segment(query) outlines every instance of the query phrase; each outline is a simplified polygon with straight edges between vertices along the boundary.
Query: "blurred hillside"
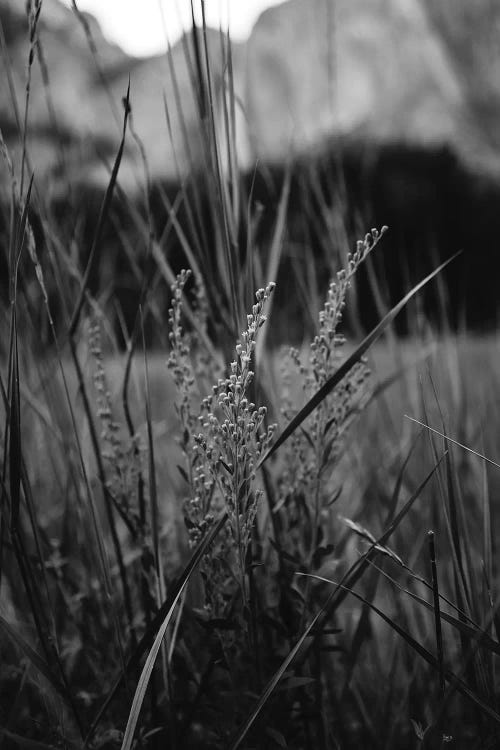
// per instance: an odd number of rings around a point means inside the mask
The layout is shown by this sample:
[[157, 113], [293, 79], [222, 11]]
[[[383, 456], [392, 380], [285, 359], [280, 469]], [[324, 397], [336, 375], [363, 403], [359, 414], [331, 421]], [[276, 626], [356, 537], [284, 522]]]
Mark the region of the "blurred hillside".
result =
[[457, 75], [460, 79], [471, 117], [479, 129], [482, 139], [494, 149], [498, 149], [500, 142], [500, 132], [498, 125], [500, 106], [500, 5], [494, 0], [477, 0], [473, 3], [462, 0], [424, 0], [424, 6], [430, 22], [440, 37]]
[[[500, 110], [499, 53], [496, 42], [500, 11], [488, 0], [471, 4], [426, 0], [343, 0], [333, 3], [323, 0], [291, 0], [263, 12], [246, 44], [232, 45], [233, 80], [238, 102], [238, 148], [241, 167], [251, 167], [257, 158], [275, 162], [322, 147], [333, 138], [344, 137], [377, 144], [400, 142], [413, 146], [450, 145], [469, 165], [497, 172], [497, 114]], [[108, 175], [105, 165], [117, 148], [122, 118], [121, 101], [130, 79], [134, 128], [143, 143], [154, 178], [176, 179], [179, 175], [204, 166], [193, 74], [195, 58], [191, 35], [179, 41], [168, 54], [143, 60], [132, 59], [104, 38], [97, 22], [90, 15], [69, 10], [56, 0], [44, 0], [38, 26], [28, 114], [28, 152], [35, 173], [59, 175], [63, 167], [85, 183], [102, 183]], [[29, 52], [29, 26], [24, 2], [3, 0], [0, 11], [3, 32], [0, 85], [0, 125], [11, 150], [19, 155]], [[222, 95], [227, 78], [226, 55], [218, 32], [209, 30], [208, 37], [219, 118], [223, 118]], [[138, 150], [129, 137], [127, 158], [121, 170], [121, 181], [131, 187], [143, 178]]]
[[[206, 29], [215, 127], [220, 133], [218, 157], [227, 168], [232, 155], [232, 118], [236, 121], [235, 141], [241, 184], [231, 183], [226, 213], [231, 218], [232, 248], [266, 267], [284, 186], [288, 188], [276, 306], [293, 318], [296, 338], [302, 336], [304, 301], [315, 298], [366, 228], [388, 224], [390, 229], [371, 271], [359, 273], [359, 320], [366, 329], [417, 280], [460, 249], [464, 256], [444, 273], [439, 302], [431, 291], [423, 304], [428, 318], [479, 328], [495, 326], [499, 319], [497, 284], [500, 262], [495, 240], [500, 234], [500, 166], [497, 123], [500, 112], [500, 51], [496, 42], [500, 12], [490, 0], [372, 0], [289, 0], [262, 13], [246, 43], [229, 45], [217, 30]], [[167, 257], [170, 275], [196, 258], [218, 279], [220, 275], [214, 256], [223, 243], [211, 141], [203, 31], [186, 34], [164, 55], [138, 60], [106, 41], [94, 17], [65, 8], [58, 0], [44, 0], [38, 20], [20, 0], [3, 0], [0, 5], [0, 125], [19, 177], [21, 170], [26, 94], [29, 69], [25, 175], [35, 171], [32, 222], [42, 254], [49, 244], [70, 250], [73, 269], [84, 269], [123, 126], [123, 98], [130, 82], [131, 117], [119, 174], [112, 214], [99, 239], [104, 251], [93, 264], [89, 285], [92, 295], [118, 299], [125, 329], [133, 327], [152, 236], [156, 242], [157, 273], [162, 279], [159, 309], [167, 309], [171, 279], [162, 264]], [[0, 248], [8, 234], [9, 212], [0, 200]], [[8, 169], [1, 163], [0, 184], [9, 189]], [[0, 278], [8, 261], [0, 253]], [[373, 278], [380, 288], [376, 304], [373, 292]], [[153, 186], [145, 195], [146, 173]]]
[[[96, 20], [87, 13], [76, 13], [55, 0], [44, 0], [37, 28], [37, 42], [31, 76], [28, 135], [28, 149], [31, 165], [38, 175], [45, 172], [57, 177], [64, 168], [72, 183], [105, 184], [109, 176], [107, 164], [116, 152], [121, 133], [123, 117], [122, 99], [126, 92], [130, 75], [133, 128], [144, 145], [153, 178], [173, 178], [190, 170], [190, 165], [201, 166], [202, 160], [195, 89], [192, 84], [193, 49], [187, 39], [177, 42], [168, 55], [139, 60], [131, 57], [105, 39]], [[29, 50], [29, 26], [23, 2], [8, 0], [0, 5], [0, 15], [5, 43], [0, 80], [0, 125], [12, 153], [19, 156], [21, 150], [20, 123], [23, 117]], [[143, 170], [138, 157], [138, 149], [129, 136], [126, 155], [120, 173], [121, 182], [129, 188], [137, 187], [143, 180]], [[219, 33], [209, 29], [209, 46], [213, 54], [213, 69], [216, 77], [222, 69]], [[232, 45], [236, 71], [243, 69], [239, 46]]]

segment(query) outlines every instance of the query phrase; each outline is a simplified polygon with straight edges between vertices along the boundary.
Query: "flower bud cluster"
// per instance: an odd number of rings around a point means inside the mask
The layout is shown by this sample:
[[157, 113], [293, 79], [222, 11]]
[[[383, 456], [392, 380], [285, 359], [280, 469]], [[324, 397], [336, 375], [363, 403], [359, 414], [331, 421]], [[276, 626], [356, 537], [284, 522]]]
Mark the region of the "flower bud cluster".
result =
[[330, 283], [325, 304], [319, 315], [319, 324], [318, 333], [311, 344], [310, 366], [315, 386], [322, 386], [338, 366], [338, 358], [337, 354], [342, 348], [346, 339], [336, 331], [342, 320], [343, 311], [346, 303], [346, 295], [355, 273], [386, 231], [386, 226], [379, 231], [373, 228], [365, 237], [363, 241], [358, 241], [354, 253], [348, 255], [346, 267], [338, 271], [335, 279]]
[[[256, 469], [259, 460], [271, 443], [275, 427], [266, 425], [268, 411], [252, 402], [250, 391], [254, 376], [251, 366], [258, 332], [265, 321], [264, 307], [275, 285], [271, 284], [256, 292], [256, 301], [247, 317], [247, 326], [236, 346], [234, 361], [230, 363], [228, 376], [218, 378], [209, 395], [202, 399], [199, 415], [188, 419], [193, 381], [199, 386], [202, 378], [194, 375], [191, 347], [181, 326], [182, 293], [189, 274], [183, 272], [172, 289], [172, 306], [169, 316], [171, 351], [168, 363], [180, 396], [178, 407], [185, 431], [184, 451], [188, 467], [187, 475], [190, 487], [190, 497], [183, 507], [191, 546], [198, 544], [221, 509], [226, 508], [231, 522], [227, 532], [230, 536], [219, 535], [215, 546], [206, 557], [202, 566], [207, 603], [212, 612], [217, 611], [216, 593], [226, 591], [242, 573], [233, 567], [242, 567], [262, 492], [257, 485]], [[227, 565], [233, 568], [233, 574], [227, 579]], [[222, 547], [224, 551], [225, 567], [221, 563]]]
[[[280, 503], [287, 506], [287, 519], [290, 523], [290, 531], [301, 525], [304, 503], [309, 505], [310, 518], [320, 519], [323, 508], [334, 493], [332, 489], [333, 472], [346, 437], [347, 430], [358, 413], [368, 393], [367, 382], [369, 374], [365, 361], [360, 361], [312, 413], [300, 431], [291, 436], [286, 448], [286, 465], [280, 480]], [[387, 230], [384, 226], [381, 231], [374, 229], [365, 236], [364, 240], [357, 243], [356, 250], [348, 256], [345, 268], [340, 270], [329, 286], [324, 306], [319, 315], [317, 333], [310, 345], [308, 355], [303, 358], [297, 348], [289, 351], [289, 367], [299, 374], [303, 389], [308, 398], [318, 391], [335, 373], [343, 358], [345, 338], [338, 330], [346, 302], [346, 295], [356, 271]], [[292, 400], [289, 396], [285, 411], [287, 420], [293, 416], [291, 408]]]
[[102, 348], [100, 321], [96, 318], [90, 323], [89, 334], [89, 348], [94, 364], [93, 381], [96, 394], [97, 416], [101, 424], [101, 432], [100, 436], [102, 447], [101, 453], [106, 469], [106, 487], [118, 511], [129, 527], [135, 533], [139, 531], [138, 510], [133, 503], [139, 475], [142, 469], [142, 447], [138, 435], [123, 437], [120, 425], [114, 418], [111, 397], [105, 370]]
[[194, 379], [189, 361], [189, 340], [184, 331], [181, 324], [182, 312], [182, 298], [184, 288], [191, 274], [191, 270], [183, 270], [177, 277], [176, 282], [171, 286], [172, 298], [171, 307], [168, 314], [170, 353], [167, 361], [167, 365], [172, 374], [175, 383], [183, 398], [194, 383]]
[[195, 438], [195, 448], [204, 458], [205, 464], [217, 486], [230, 515], [236, 541], [244, 546], [248, 543], [260, 495], [254, 488], [257, 463], [268, 448], [274, 435], [275, 425], [266, 427], [267, 407], [258, 407], [247, 397], [255, 373], [250, 369], [258, 331], [265, 321], [264, 306], [275, 285], [270, 283], [265, 289], [259, 289], [256, 294], [256, 302], [247, 318], [247, 327], [236, 347], [236, 358], [230, 365], [229, 375], [213, 386], [211, 395], [203, 400], [199, 422], [200, 432]]

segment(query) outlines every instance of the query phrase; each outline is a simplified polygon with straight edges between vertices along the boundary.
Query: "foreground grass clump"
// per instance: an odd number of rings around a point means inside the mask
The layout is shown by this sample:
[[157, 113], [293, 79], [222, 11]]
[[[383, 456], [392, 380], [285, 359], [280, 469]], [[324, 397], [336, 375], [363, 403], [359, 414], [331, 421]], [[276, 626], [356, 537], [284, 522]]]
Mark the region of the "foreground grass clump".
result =
[[[193, 240], [176, 224], [176, 206], [166, 205], [169, 231], [176, 231], [192, 270], [176, 274], [152, 222], [129, 205], [148, 262], [142, 271], [120, 226], [116, 230], [141, 293], [134, 324], [129, 328], [115, 290], [99, 295], [90, 284], [105, 228], [111, 222], [131, 110], [127, 93], [121, 139], [86, 262], [79, 264], [75, 236], [61, 236], [35, 180], [26, 180], [29, 159], [23, 139], [21, 180], [0, 137], [9, 180], [7, 237], [2, 259], [8, 271], [0, 339], [0, 742], [6, 747], [129, 748], [435, 748], [495, 748], [500, 740], [497, 663], [500, 652], [495, 528], [498, 482], [498, 342], [439, 337], [415, 314], [419, 340], [397, 341], [390, 326], [398, 313], [442, 269], [436, 269], [387, 313], [380, 293], [381, 323], [357, 345], [345, 341], [344, 314], [353, 277], [385, 233], [371, 230], [350, 256], [343, 245], [323, 261], [333, 278], [323, 299], [313, 279], [294, 278], [290, 288], [303, 290], [304, 317], [315, 322], [312, 338], [280, 352], [266, 345], [266, 335], [278, 327], [274, 288], [283, 255], [294, 256], [286, 241], [286, 192], [284, 188], [270, 247], [254, 247], [258, 217], [239, 194], [230, 44], [221, 36], [227, 78], [223, 105], [226, 130], [221, 138], [213, 118], [212, 81], [206, 40], [193, 29], [195, 54], [190, 62], [200, 104], [200, 123], [213, 233], [194, 232], [198, 205], [178, 188], [193, 220]], [[30, 225], [30, 206], [37, 209], [47, 245], [43, 258]], [[30, 18], [32, 66], [41, 4], [34, 4]], [[147, 350], [148, 327], [155, 330], [161, 353]], [[161, 311], [167, 291], [170, 302], [168, 325]], [[125, 350], [117, 345], [117, 320]], [[221, 151], [226, 151], [227, 173], [222, 169]], [[335, 218], [324, 204], [325, 219]]]
[[[4, 389], [6, 421], [3, 493], [2, 635], [5, 738], [22, 744], [21, 737], [76, 746], [109, 747], [169, 743], [182, 747], [360, 746], [409, 747], [452, 736], [456, 747], [480, 747], [496, 735], [494, 660], [499, 649], [492, 603], [494, 510], [488, 497], [496, 468], [458, 448], [445, 437], [448, 423], [458, 443], [477, 442], [480, 413], [492, 415], [490, 402], [468, 404], [470, 364], [459, 361], [469, 344], [426, 346], [425, 355], [439, 362], [421, 384], [412, 382], [410, 345], [375, 349], [370, 373], [360, 347], [352, 353], [339, 330], [348, 287], [356, 270], [380, 237], [376, 232], [367, 237], [331, 285], [310, 345], [255, 360], [274, 285], [260, 289], [229, 365], [206, 345], [202, 304], [188, 328], [184, 319], [189, 273], [181, 273], [173, 287], [169, 327], [168, 372], [157, 357], [109, 362], [99, 315], [83, 328], [88, 343], [77, 356], [80, 398], [67, 360], [43, 361], [21, 346], [17, 354], [14, 328]], [[438, 429], [419, 435], [404, 411]], [[138, 396], [116, 399], [128, 391], [128, 379], [137, 380]], [[434, 530], [434, 559], [432, 567], [425, 539]], [[492, 372], [481, 393], [493, 392], [497, 380]], [[489, 369], [482, 348], [470, 358], [483, 357], [483, 378]], [[17, 480], [19, 484], [18, 515], [12, 512]], [[179, 436], [175, 440], [162, 425], [163, 417]], [[491, 430], [482, 439], [492, 451]]]

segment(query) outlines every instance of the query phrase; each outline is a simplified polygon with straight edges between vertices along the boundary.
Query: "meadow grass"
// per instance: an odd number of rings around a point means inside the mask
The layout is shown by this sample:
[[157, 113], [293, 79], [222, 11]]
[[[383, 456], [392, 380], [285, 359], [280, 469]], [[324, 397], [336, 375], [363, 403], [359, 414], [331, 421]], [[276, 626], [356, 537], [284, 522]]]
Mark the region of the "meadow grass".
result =
[[[206, 36], [195, 32], [193, 46], [186, 48], [200, 100], [200, 137], [205, 145], [204, 178], [210, 186], [213, 236], [194, 231], [193, 242], [180, 238], [192, 271], [176, 274], [147, 214], [132, 214], [149, 259], [142, 272], [128, 246], [124, 249], [142, 291], [133, 330], [123, 327], [124, 351], [117, 345], [116, 320], [123, 323], [118, 304], [93, 292], [89, 281], [120, 191], [119, 174], [129, 127], [129, 93], [125, 100], [123, 131], [85, 265], [68, 261], [66, 245], [29, 173], [26, 96], [20, 180], [2, 138], [3, 155], [10, 178], [6, 303], [2, 309], [1, 393], [0, 642], [0, 743], [7, 747], [335, 748], [497, 747], [500, 735], [496, 658], [500, 654], [495, 530], [498, 481], [498, 339], [439, 334], [419, 323], [420, 339], [397, 340], [392, 329], [395, 316], [440, 272], [439, 268], [387, 312], [379, 298], [381, 323], [357, 343], [345, 340], [343, 318], [358, 268], [383, 240], [384, 230], [372, 230], [347, 255], [346, 236], [324, 300], [310, 279], [304, 288], [305, 316], [317, 322], [310, 341], [269, 348], [269, 332], [281, 311], [272, 303], [286, 244], [286, 182], [269, 247], [258, 253], [250, 241], [257, 218], [239, 193], [230, 43], [220, 35], [227, 79], [222, 99], [223, 137], [216, 126], [213, 82]], [[38, 210], [48, 242], [42, 259], [30, 225], [29, 209]], [[161, 326], [162, 351], [146, 347], [146, 326]], [[39, 2], [31, 8], [31, 51], [36, 50]], [[178, 190], [197, 224], [197, 196]], [[165, 320], [159, 300], [168, 287], [171, 311]], [[170, 204], [171, 231], [182, 234]], [[238, 246], [242, 221], [249, 240]]]

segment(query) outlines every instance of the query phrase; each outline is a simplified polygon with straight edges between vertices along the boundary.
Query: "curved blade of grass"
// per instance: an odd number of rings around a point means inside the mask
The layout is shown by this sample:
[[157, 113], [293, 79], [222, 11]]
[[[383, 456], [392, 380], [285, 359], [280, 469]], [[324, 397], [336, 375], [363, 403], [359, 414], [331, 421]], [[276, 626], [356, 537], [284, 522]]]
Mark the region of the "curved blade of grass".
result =
[[121, 162], [124, 150], [127, 125], [130, 109], [129, 99], [130, 97], [130, 79], [124, 101], [124, 114], [122, 135], [120, 144], [106, 191], [97, 224], [88, 260], [78, 298], [74, 310], [68, 330], [69, 337], [73, 337], [76, 330], [85, 298], [86, 289], [94, 263], [95, 258], [105, 222], [110, 208]]
[[[268, 260], [265, 279], [263, 279], [263, 286], [270, 282], [276, 282], [280, 264], [286, 230], [286, 224], [289, 201], [291, 182], [291, 167], [287, 166], [285, 175], [285, 179], [281, 193], [277, 213], [277, 217], [272, 239]], [[255, 358], [256, 362], [260, 364], [265, 345], [269, 326], [265, 325], [261, 331], [257, 339]], [[273, 305], [274, 296], [271, 294], [267, 307], [267, 318], [270, 318]], [[250, 253], [250, 257], [253, 257], [253, 253]]]
[[129, 715], [122, 745], [122, 750], [131, 750], [136, 726], [154, 665], [166, 631], [179, 600], [190, 578], [208, 547], [220, 531], [226, 520], [227, 515], [225, 511], [198, 547], [183, 573], [177, 581], [170, 593], [169, 600], [170, 605], [157, 634], [140, 676]]
[[8, 411], [9, 445], [10, 522], [12, 532], [16, 531], [18, 523], [20, 500], [21, 478], [21, 431], [19, 369], [17, 319], [16, 308], [18, 267], [25, 240], [28, 218], [28, 213], [33, 181], [32, 174], [19, 223], [11, 237], [11, 246], [9, 250], [9, 292], [11, 307], [11, 316], [9, 340], [9, 360], [8, 364], [9, 376], [9, 407]]
[[[228, 513], [224, 512], [217, 521], [196, 549], [183, 572], [171, 587], [166, 600], [161, 607], [127, 663], [125, 671], [128, 677], [134, 671], [141, 658], [154, 641], [155, 635], [167, 619], [167, 625], [171, 618], [173, 610], [191, 576], [210, 545], [214, 540], [226, 522]], [[124, 675], [121, 671], [93, 722], [85, 741], [84, 748], [90, 742], [101, 720], [111, 702], [124, 680]], [[133, 706], [135, 706], [138, 695], [136, 690]], [[144, 697], [142, 694], [141, 703]]]
[[399, 501], [402, 486], [405, 472], [412, 456], [415, 450], [421, 433], [419, 433], [415, 438], [409, 450], [399, 471], [390, 500], [388, 514], [386, 519], [386, 523], [390, 523], [394, 518]]
[[259, 465], [263, 464], [290, 436], [314, 410], [334, 389], [360, 360], [370, 347], [380, 336], [409, 301], [414, 296], [460, 254], [460, 251], [447, 260], [421, 281], [396, 304], [370, 333], [366, 337], [353, 353], [325, 383], [291, 421], [260, 461]]
[[438, 573], [438, 568], [436, 556], [436, 550], [435, 533], [431, 529], [428, 533], [429, 554], [429, 558], [431, 569], [431, 582], [433, 597], [433, 610], [436, 641], [436, 648], [438, 663], [440, 690], [443, 696], [446, 690], [444, 672], [444, 655], [440, 603]]
[[85, 13], [79, 9], [76, 0], [72, 0], [71, 4], [73, 11], [76, 16], [78, 21], [81, 26], [85, 36], [87, 44], [93, 60], [102, 90], [105, 92], [112, 115], [118, 128], [120, 128], [120, 114], [114, 97], [111, 91], [109, 81], [104, 68], [101, 62], [101, 58], [91, 25]]
[[166, 616], [161, 625], [146, 661], [138, 682], [124, 735], [122, 746], [122, 750], [131, 750], [134, 739], [134, 735], [142, 706], [157, 656], [162, 645], [162, 642], [178, 601], [187, 583], [187, 579], [185, 579], [180, 589], [171, 604]]
[[[333, 585], [337, 588], [341, 588], [346, 590], [359, 601], [370, 608], [377, 614], [417, 653], [432, 667], [439, 672], [439, 662], [430, 652], [386, 614], [358, 593], [340, 583], [331, 580], [315, 574], [301, 573], [297, 573], [299, 575], [316, 579], [325, 583], [329, 583]], [[489, 706], [478, 696], [454, 673], [448, 669], [444, 669], [444, 676], [447, 682], [453, 683], [453, 686], [463, 695], [471, 700], [480, 710], [500, 725], [500, 716], [494, 709]]]
[[[486, 629], [478, 625], [477, 622], [470, 617], [447, 597], [440, 592], [439, 597], [440, 602], [446, 605], [459, 615], [460, 620], [456, 620], [454, 616], [440, 610], [441, 618], [453, 624], [452, 620], [468, 625], [469, 629], [468, 634], [472, 637], [477, 637], [478, 632], [487, 634]], [[403, 587], [399, 582], [371, 560], [370, 565], [374, 567], [379, 573], [383, 577], [401, 592], [420, 602], [432, 612], [432, 605], [427, 601], [408, 589]], [[426, 579], [421, 576], [416, 574], [412, 569], [405, 564], [403, 568], [410, 578], [423, 586], [430, 592], [432, 592], [432, 586]], [[500, 652], [500, 641], [490, 638], [493, 644], [497, 644]], [[494, 614], [498, 609], [499, 605], [494, 608]], [[493, 645], [493, 651], [498, 647]]]
[[[145, 399], [148, 446], [148, 462], [150, 513], [150, 524], [157, 583], [156, 589], [157, 603], [160, 607], [166, 591], [159, 530], [160, 526], [155, 459], [149, 371], [144, 328], [144, 319], [142, 306], [139, 308], [143, 349], [145, 388]], [[177, 746], [176, 741], [175, 716], [172, 710], [172, 679], [169, 667], [168, 652], [168, 643], [160, 640], [160, 646], [162, 650], [162, 661], [163, 679], [167, 701], [167, 720], [169, 732], [171, 750], [175, 750]], [[166, 619], [169, 621], [171, 613], [175, 607], [177, 600], [173, 604]], [[184, 585], [179, 596], [186, 590]], [[148, 612], [147, 622], [151, 619]]]
[[[239, 330], [239, 326], [241, 301], [237, 294], [239, 287], [235, 267], [234, 250], [236, 243], [230, 220], [231, 210], [224, 188], [224, 182], [222, 177], [220, 153], [216, 125], [213, 73], [210, 60], [205, 12], [205, 5], [201, 2], [202, 29], [203, 33], [202, 38], [203, 42], [197, 55], [203, 50], [203, 63], [197, 58], [197, 73], [199, 77], [204, 77], [203, 92], [205, 96], [206, 130], [206, 141], [211, 159], [211, 169], [214, 189], [213, 202], [214, 214], [221, 232], [222, 251], [220, 252], [217, 243], [215, 247], [216, 255], [220, 255], [219, 268], [227, 279], [226, 283], [230, 287], [225, 289], [230, 306], [233, 334]], [[196, 26], [193, 25], [193, 38], [196, 39]], [[201, 79], [198, 85], [202, 86]], [[193, 1], [191, 7], [193, 13]]]
[[19, 515], [21, 483], [21, 433], [20, 412], [19, 367], [17, 337], [17, 321], [15, 305], [13, 306], [10, 339], [10, 364], [9, 405], [8, 423], [9, 427], [9, 477], [10, 499], [10, 525], [12, 534], [17, 530]]
[[491, 459], [479, 452], [474, 450], [452, 438], [440, 431], [422, 422], [415, 418], [405, 414], [404, 416], [411, 421], [414, 422], [429, 431], [441, 437], [447, 441], [480, 458], [492, 465], [500, 469], [500, 464]]
[[[340, 584], [329, 596], [324, 604], [305, 630], [295, 645], [266, 686], [255, 705], [232, 739], [228, 746], [229, 750], [237, 750], [248, 732], [256, 720], [262, 709], [302, 647], [307, 638], [312, 635], [316, 638], [321, 629], [315, 629], [323, 616], [329, 614], [337, 594], [340, 588]], [[371, 555], [376, 545], [384, 546], [410, 509], [440, 465], [444, 456], [442, 456], [417, 489], [408, 500], [383, 534], [370, 547], [349, 569], [345, 574], [341, 582], [344, 586], [348, 583], [352, 587], [361, 576], [363, 572], [369, 564]]]
[[11, 234], [9, 252], [9, 268], [10, 298], [11, 302], [15, 301], [17, 294], [17, 287], [18, 269], [21, 256], [25, 243], [27, 229], [28, 227], [29, 209], [34, 178], [32, 173], [30, 180], [26, 196], [18, 224], [15, 229]]
[[371, 532], [360, 524], [346, 517], [339, 515], [338, 518], [349, 528], [362, 538], [369, 542], [373, 545], [375, 549], [388, 557], [402, 566], [404, 565], [402, 559], [392, 550], [386, 546], [378, 544], [375, 538]]
[[[500, 643], [494, 639], [483, 629], [477, 626], [469, 624], [462, 619], [460, 619], [440, 609], [440, 619], [448, 623], [470, 639], [479, 639], [479, 645], [493, 653], [500, 656]], [[425, 608], [432, 612], [434, 611], [434, 606], [422, 597], [407, 589], [398, 586], [399, 590], [406, 594]], [[494, 609], [497, 611], [498, 607]]]
[[159, 539], [159, 514], [155, 457], [151, 403], [149, 371], [145, 340], [143, 312], [141, 307], [140, 313], [143, 352], [145, 387], [145, 400], [147, 432], [149, 483], [150, 515], [151, 529], [156, 570], [159, 584], [159, 589], [162, 593], [162, 596], [157, 603], [159, 605], [163, 596], [163, 573], [161, 563], [161, 553]]
[[[446, 490], [447, 504], [445, 514], [452, 551], [456, 594], [456, 600], [462, 610], [476, 619], [480, 619], [480, 614], [476, 606], [478, 599], [478, 593], [475, 589], [475, 581], [474, 568], [471, 555], [472, 544], [469, 535], [463, 498], [459, 483], [456, 480], [456, 470], [452, 462], [451, 449], [446, 458]], [[469, 658], [468, 654], [471, 653], [471, 644], [463, 632], [460, 632], [460, 640], [465, 668], [465, 673], [469, 682], [477, 691], [481, 690], [480, 685], [486, 685], [487, 678], [481, 653], [477, 653], [477, 658]], [[444, 438], [444, 445], [448, 447], [447, 433], [444, 416], [441, 407], [436, 387], [431, 374], [429, 376], [434, 396], [439, 412]]]
[[[440, 458], [436, 458], [436, 463], [396, 516], [390, 515], [388, 520], [389, 526], [368, 550], [352, 567], [346, 574], [342, 582], [345, 585], [351, 587], [360, 579], [367, 567], [372, 564], [371, 553], [376, 550], [376, 547], [384, 547], [396, 529], [400, 524], [431, 479], [436, 473], [442, 462], [446, 457], [446, 451]], [[347, 596], [347, 592], [340, 589], [331, 595], [331, 601], [327, 604], [327, 608], [325, 612], [325, 622], [328, 620], [335, 608], [339, 606], [343, 599]], [[321, 635], [321, 627], [314, 636], [315, 640]]]
[[229, 745], [229, 750], [237, 750], [240, 746], [247, 733], [254, 723], [264, 706], [300, 650], [304, 642], [319, 621], [321, 616], [327, 607], [326, 603], [313, 619], [297, 642], [266, 686], [257, 703], [239, 729]]

